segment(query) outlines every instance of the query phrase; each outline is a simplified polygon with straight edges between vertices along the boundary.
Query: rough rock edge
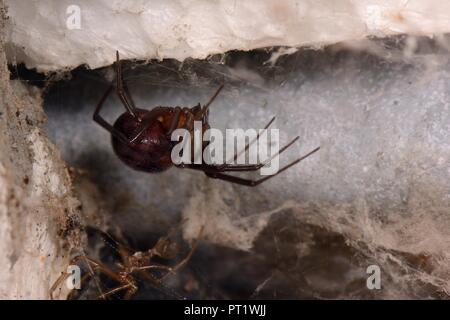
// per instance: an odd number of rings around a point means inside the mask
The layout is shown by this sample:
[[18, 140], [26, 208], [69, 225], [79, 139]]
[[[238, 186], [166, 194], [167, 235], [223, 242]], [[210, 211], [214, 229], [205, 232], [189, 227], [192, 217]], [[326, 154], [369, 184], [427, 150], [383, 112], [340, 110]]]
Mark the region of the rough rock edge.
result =
[[[0, 1], [0, 145], [2, 149], [0, 153], [0, 247], [0, 265], [3, 270], [0, 274], [0, 299], [48, 299], [51, 285], [65, 268], [71, 251], [82, 247], [83, 241], [81, 207], [73, 191], [71, 178], [67, 167], [56, 148], [43, 134], [41, 127], [45, 120], [45, 115], [42, 109], [42, 101], [39, 89], [31, 88], [19, 81], [10, 81], [5, 54], [3, 49], [7, 7]], [[55, 297], [64, 299], [64, 291], [62, 293]]]

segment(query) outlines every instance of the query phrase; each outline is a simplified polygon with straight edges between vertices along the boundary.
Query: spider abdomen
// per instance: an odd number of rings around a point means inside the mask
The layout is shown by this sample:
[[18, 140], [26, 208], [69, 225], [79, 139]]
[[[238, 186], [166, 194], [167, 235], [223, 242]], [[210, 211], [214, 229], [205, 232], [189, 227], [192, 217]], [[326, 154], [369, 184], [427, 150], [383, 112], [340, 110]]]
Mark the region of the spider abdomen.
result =
[[114, 122], [114, 127], [125, 135], [125, 137], [129, 140], [136, 136], [143, 124], [145, 124], [145, 130], [132, 142], [126, 143], [112, 135], [112, 142], [113, 148], [118, 157], [126, 164], [134, 169], [147, 172], [160, 172], [165, 170], [172, 166], [171, 156], [171, 152], [173, 145], [166, 133], [167, 131], [158, 117], [152, 117], [151, 113], [146, 110], [138, 109], [136, 114], [141, 120], [140, 122], [134, 117], [128, 113], [123, 114]]

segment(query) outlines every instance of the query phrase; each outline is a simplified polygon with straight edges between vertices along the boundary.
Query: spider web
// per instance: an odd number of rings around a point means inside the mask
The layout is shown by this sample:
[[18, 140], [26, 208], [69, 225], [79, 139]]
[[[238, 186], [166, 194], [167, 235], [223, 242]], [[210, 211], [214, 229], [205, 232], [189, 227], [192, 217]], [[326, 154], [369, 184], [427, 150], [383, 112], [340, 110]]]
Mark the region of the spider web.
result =
[[[206, 247], [191, 264], [191, 276], [199, 283], [204, 297], [338, 298], [423, 297], [428, 296], [443, 297], [447, 291], [448, 256], [445, 249], [448, 243], [446, 211], [448, 207], [448, 136], [445, 125], [450, 120], [445, 112], [446, 84], [449, 76], [447, 38], [394, 37], [386, 40], [375, 39], [317, 50], [305, 48], [294, 52], [284, 48], [273, 48], [242, 52], [231, 52], [202, 60], [124, 61], [124, 78], [137, 105], [147, 108], [158, 106], [192, 106], [207, 100], [222, 82], [226, 88], [211, 108], [210, 123], [216, 128], [261, 127], [274, 115], [278, 116], [276, 124], [281, 132], [281, 144], [297, 134], [301, 137], [299, 145], [284, 156], [282, 161], [287, 161], [320, 144], [322, 148], [317, 158], [313, 158], [265, 186], [251, 190], [222, 184], [199, 175], [171, 170], [160, 175], [149, 176], [124, 168], [111, 151], [107, 134], [89, 123], [93, 109], [102, 92], [114, 75], [111, 67], [94, 70], [78, 69], [63, 77], [57, 73], [44, 80], [48, 85], [45, 106], [49, 119], [47, 134], [59, 147], [64, 158], [72, 165], [88, 172], [88, 177], [98, 188], [112, 225], [120, 226], [121, 231], [139, 243], [149, 243], [154, 236], [183, 217], [191, 219], [184, 231], [185, 238], [194, 237], [199, 225], [206, 223]], [[368, 291], [365, 285], [367, 265], [379, 264], [387, 280], [386, 289], [378, 292]], [[111, 98], [105, 110], [105, 117], [112, 121], [123, 111], [117, 98]]]

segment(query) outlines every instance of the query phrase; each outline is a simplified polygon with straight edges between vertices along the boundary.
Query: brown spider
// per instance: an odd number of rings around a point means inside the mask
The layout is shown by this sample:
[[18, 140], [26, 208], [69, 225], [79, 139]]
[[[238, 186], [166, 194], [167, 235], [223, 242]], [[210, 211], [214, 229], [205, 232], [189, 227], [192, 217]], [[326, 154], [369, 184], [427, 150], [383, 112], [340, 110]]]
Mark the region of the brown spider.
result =
[[[127, 300], [133, 297], [139, 289], [137, 277], [141, 277], [157, 289], [162, 290], [162, 283], [169, 275], [173, 274], [187, 263], [193, 254], [198, 245], [198, 240], [201, 236], [202, 228], [199, 234], [198, 238], [193, 244], [188, 254], [175, 265], [171, 266], [153, 262], [157, 258], [165, 260], [170, 260], [175, 259], [178, 253], [178, 245], [170, 239], [173, 237], [173, 232], [166, 236], [159, 239], [154, 247], [146, 251], [136, 251], [117, 241], [108, 234], [96, 229], [95, 230], [107, 241], [111, 241], [115, 244], [114, 249], [118, 252], [120, 261], [116, 265], [115, 270], [104, 264], [94, 260], [84, 255], [79, 255], [75, 257], [70, 261], [69, 265], [78, 265], [85, 264], [87, 268], [87, 272], [80, 279], [82, 285], [86, 284], [90, 280], [94, 280], [101, 294], [96, 298], [105, 299], [120, 292], [124, 292], [123, 298]], [[54, 282], [49, 292], [51, 300], [55, 292], [69, 278], [70, 274], [65, 272]], [[114, 282], [118, 283], [117, 287], [104, 291], [97, 277], [101, 273]], [[76, 293], [77, 289], [72, 289], [69, 293], [67, 299], [73, 299]], [[151, 272], [158, 270], [163, 273], [155, 274]]]
[[[176, 142], [171, 141], [171, 135], [174, 130], [180, 128], [186, 129], [192, 132], [194, 121], [202, 121], [202, 128], [203, 132], [209, 129], [208, 118], [208, 108], [222, 89], [222, 84], [204, 107], [199, 104], [191, 108], [183, 107], [166, 107], [158, 106], [149, 111], [144, 109], [136, 108], [122, 77], [122, 70], [118, 51], [116, 54], [116, 91], [126, 110], [112, 125], [99, 115], [106, 99], [113, 89], [112, 83], [99, 102], [93, 116], [94, 121], [111, 133], [113, 149], [119, 158], [127, 165], [137, 170], [148, 172], [160, 172], [172, 167], [171, 152]], [[244, 179], [224, 173], [227, 172], [256, 171], [264, 166], [294, 143], [300, 137], [297, 137], [280, 149], [278, 153], [263, 163], [251, 165], [242, 165], [224, 164], [220, 165], [200, 164], [181, 164], [176, 166], [180, 168], [186, 168], [203, 171], [208, 177], [215, 178], [247, 186], [255, 186], [279, 174], [319, 150], [319, 147], [282, 168], [276, 173], [257, 180]], [[245, 149], [236, 154], [234, 160], [241, 154], [249, 149], [250, 145], [259, 139], [259, 133], [254, 140], [246, 144]], [[266, 130], [276, 118], [272, 118], [265, 128]]]

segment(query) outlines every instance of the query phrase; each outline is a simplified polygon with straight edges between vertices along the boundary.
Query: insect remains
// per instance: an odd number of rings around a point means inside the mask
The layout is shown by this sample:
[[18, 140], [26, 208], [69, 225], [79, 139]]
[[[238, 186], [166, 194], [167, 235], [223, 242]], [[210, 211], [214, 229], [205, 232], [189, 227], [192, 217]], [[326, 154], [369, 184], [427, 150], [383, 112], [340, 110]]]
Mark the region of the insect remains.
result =
[[[96, 299], [106, 299], [119, 297], [126, 300], [131, 299], [138, 291], [142, 280], [153, 288], [165, 294], [183, 300], [182, 296], [170, 290], [163, 285], [164, 281], [188, 263], [198, 245], [202, 230], [201, 230], [197, 239], [192, 245], [188, 253], [180, 260], [173, 265], [160, 262], [175, 260], [179, 254], [179, 248], [177, 243], [173, 240], [174, 236], [174, 230], [166, 236], [160, 238], [152, 248], [144, 251], [137, 251], [118, 241], [108, 234], [100, 230], [90, 228], [95, 233], [99, 234], [105, 242], [114, 249], [118, 256], [112, 266], [90, 258], [85, 255], [77, 255], [70, 261], [69, 266], [77, 266], [84, 270], [84, 274], [80, 278], [81, 291], [72, 289], [68, 295], [67, 299], [73, 299], [79, 296], [80, 292], [92, 287], [97, 288], [98, 293]], [[55, 281], [50, 289], [50, 299], [53, 299], [56, 291], [61, 288], [72, 274], [63, 272], [59, 278]], [[105, 288], [104, 283], [114, 283], [115, 287]], [[102, 277], [108, 281], [101, 281]]]

